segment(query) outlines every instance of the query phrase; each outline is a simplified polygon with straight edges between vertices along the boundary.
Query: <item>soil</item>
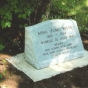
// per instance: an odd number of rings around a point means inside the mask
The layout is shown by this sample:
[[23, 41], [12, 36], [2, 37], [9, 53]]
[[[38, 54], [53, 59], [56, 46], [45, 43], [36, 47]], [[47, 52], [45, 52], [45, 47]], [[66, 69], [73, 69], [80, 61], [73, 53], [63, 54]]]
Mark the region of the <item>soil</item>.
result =
[[[0, 74], [1, 72], [0, 77], [0, 88], [88, 88], [88, 66], [83, 67], [81, 68], [77, 68], [71, 71], [61, 74], [58, 75], [51, 78], [36, 82], [35, 83], [28, 77], [22, 72], [13, 67], [12, 65], [5, 60], [5, 58], [11, 57], [10, 50], [9, 52], [8, 50], [9, 54], [5, 54], [6, 52], [1, 53], [0, 56]], [[88, 50], [88, 32], [82, 32], [81, 35], [82, 40], [85, 50]], [[12, 54], [12, 51], [11, 52]]]

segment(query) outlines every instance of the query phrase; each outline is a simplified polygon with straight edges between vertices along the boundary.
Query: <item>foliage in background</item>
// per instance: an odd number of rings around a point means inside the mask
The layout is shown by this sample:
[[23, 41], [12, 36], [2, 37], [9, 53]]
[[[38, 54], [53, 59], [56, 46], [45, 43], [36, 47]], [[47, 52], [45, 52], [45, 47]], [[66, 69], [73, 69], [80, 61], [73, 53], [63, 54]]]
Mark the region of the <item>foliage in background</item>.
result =
[[[13, 48], [13, 49], [17, 50], [21, 50], [21, 47], [23, 47], [23, 42], [25, 41], [21, 40], [24, 38], [24, 32], [23, 28], [28, 25], [29, 25], [29, 17], [31, 12], [32, 12], [35, 6], [34, 5], [34, 0], [32, 0], [31, 4], [29, 0], [0, 0], [0, 50], [1, 52], [4, 48], [5, 46], [5, 50], [7, 50], [11, 51], [12, 46]], [[32, 7], [33, 5], [34, 7]]]
[[[13, 22], [13, 18], [14, 20], [17, 15], [17, 19], [21, 20], [19, 19], [23, 19], [23, 21], [27, 19], [30, 15], [31, 12], [33, 8], [29, 6], [32, 5], [28, 3], [30, 2], [23, 0], [3, 0], [1, 1], [0, 2], [3, 2], [1, 3], [0, 4], [0, 13], [1, 21], [0, 22], [2, 29], [4, 28], [11, 27], [11, 26]], [[24, 25], [19, 24], [20, 27], [26, 25], [28, 24], [22, 24]], [[2, 5], [3, 3], [3, 7]]]
[[88, 30], [88, 25], [87, 27], [88, 23], [88, 9], [87, 11], [88, 7], [88, 0], [53, 0], [53, 4], [51, 8], [52, 8], [51, 13], [51, 18], [57, 18], [61, 19], [59, 18], [69, 19], [73, 19], [77, 21], [78, 25], [80, 31], [84, 31]]
[[[33, 25], [31, 23], [36, 17], [37, 21], [40, 16], [40, 14], [42, 14], [42, 18], [40, 18], [42, 22], [43, 21], [49, 19], [61, 18], [65, 19], [63, 18], [72, 18], [76, 20], [80, 27], [81, 24], [81, 29], [84, 30], [84, 26], [86, 26], [88, 21], [88, 10], [87, 12], [88, 6], [88, 0], [71, 0], [73, 1], [69, 0], [1, 0], [0, 3], [0, 20], [1, 20], [0, 22], [2, 29], [9, 27], [19, 26], [21, 28], [29, 25]], [[48, 10], [44, 10], [45, 12], [44, 14], [43, 9], [43, 8], [46, 9], [44, 5], [45, 2], [47, 9]], [[86, 27], [85, 29], [87, 29]], [[17, 21], [19, 22], [16, 22]]]
[[78, 25], [80, 31], [84, 31], [88, 30], [88, 0], [0, 0], [0, 46], [0, 51], [4, 49], [4, 48], [8, 50], [9, 49], [13, 47], [17, 52], [18, 48], [19, 50], [23, 50], [24, 46], [24, 27], [28, 26], [29, 25], [33, 25], [42, 21], [48, 20], [51, 19], [73, 19], [77, 21]]

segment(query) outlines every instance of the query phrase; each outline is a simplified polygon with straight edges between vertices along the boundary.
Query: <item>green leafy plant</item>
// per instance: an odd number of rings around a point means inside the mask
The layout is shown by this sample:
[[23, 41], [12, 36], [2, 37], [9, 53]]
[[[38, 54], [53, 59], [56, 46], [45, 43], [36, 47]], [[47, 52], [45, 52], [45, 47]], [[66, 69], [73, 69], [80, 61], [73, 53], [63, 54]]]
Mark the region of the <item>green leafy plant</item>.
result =
[[1, 73], [0, 74], [0, 78], [2, 78], [3, 77]]
[[1, 51], [6, 47], [4, 45], [0, 44], [0, 51]]
[[1, 61], [5, 64], [6, 62], [5, 58], [4, 60]]
[[[13, 21], [14, 15], [16, 15], [18, 19], [23, 19], [23, 20], [27, 20], [28, 17], [29, 17], [32, 10], [32, 8], [30, 7], [30, 4], [28, 3], [28, 1], [23, 0], [21, 1], [21, 0], [14, 0], [14, 1], [13, 0], [6, 0], [6, 2], [4, 2], [4, 5], [2, 6], [2, 5], [0, 5], [1, 7], [0, 7], [0, 18], [1, 18], [1, 21], [0, 23], [3, 30], [4, 28], [7, 28], [12, 26], [12, 21]], [[3, 4], [1, 3], [1, 4]]]
[[3, 74], [6, 75], [7, 71], [5, 70], [4, 69]]

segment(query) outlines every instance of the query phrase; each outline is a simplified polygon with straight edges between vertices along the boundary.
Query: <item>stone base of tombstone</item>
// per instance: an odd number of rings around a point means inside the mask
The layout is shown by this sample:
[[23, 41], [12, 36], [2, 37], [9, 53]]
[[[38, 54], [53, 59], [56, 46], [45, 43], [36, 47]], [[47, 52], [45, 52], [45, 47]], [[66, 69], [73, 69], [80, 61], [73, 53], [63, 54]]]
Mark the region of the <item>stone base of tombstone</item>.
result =
[[88, 51], [85, 51], [84, 53], [84, 57], [77, 59], [62, 63], [61, 63], [57, 65], [49, 66], [49, 67], [38, 70], [26, 62], [24, 58], [25, 57], [24, 53], [19, 54], [8, 59], [6, 60], [8, 61], [15, 67], [19, 70], [23, 72], [30, 78], [35, 82], [40, 81], [44, 79], [47, 79], [52, 77], [58, 74], [65, 73], [65, 72], [73, 70], [75, 68], [79, 67], [83, 67], [87, 65], [88, 65]]

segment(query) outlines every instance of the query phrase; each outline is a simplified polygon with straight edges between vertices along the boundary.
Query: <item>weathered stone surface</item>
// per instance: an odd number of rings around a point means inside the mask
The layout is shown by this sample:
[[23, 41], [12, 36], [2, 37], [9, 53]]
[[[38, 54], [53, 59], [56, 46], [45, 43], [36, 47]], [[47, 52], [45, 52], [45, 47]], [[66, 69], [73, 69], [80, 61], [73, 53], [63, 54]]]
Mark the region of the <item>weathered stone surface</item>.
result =
[[84, 53], [84, 49], [82, 43], [78, 29], [76, 21], [72, 20], [62, 20], [56, 19], [58, 20], [51, 20], [43, 22], [33, 26], [26, 27], [25, 30], [25, 60], [33, 66], [38, 69], [44, 68], [50, 65], [52, 65], [67, 61], [78, 58], [82, 57]]

